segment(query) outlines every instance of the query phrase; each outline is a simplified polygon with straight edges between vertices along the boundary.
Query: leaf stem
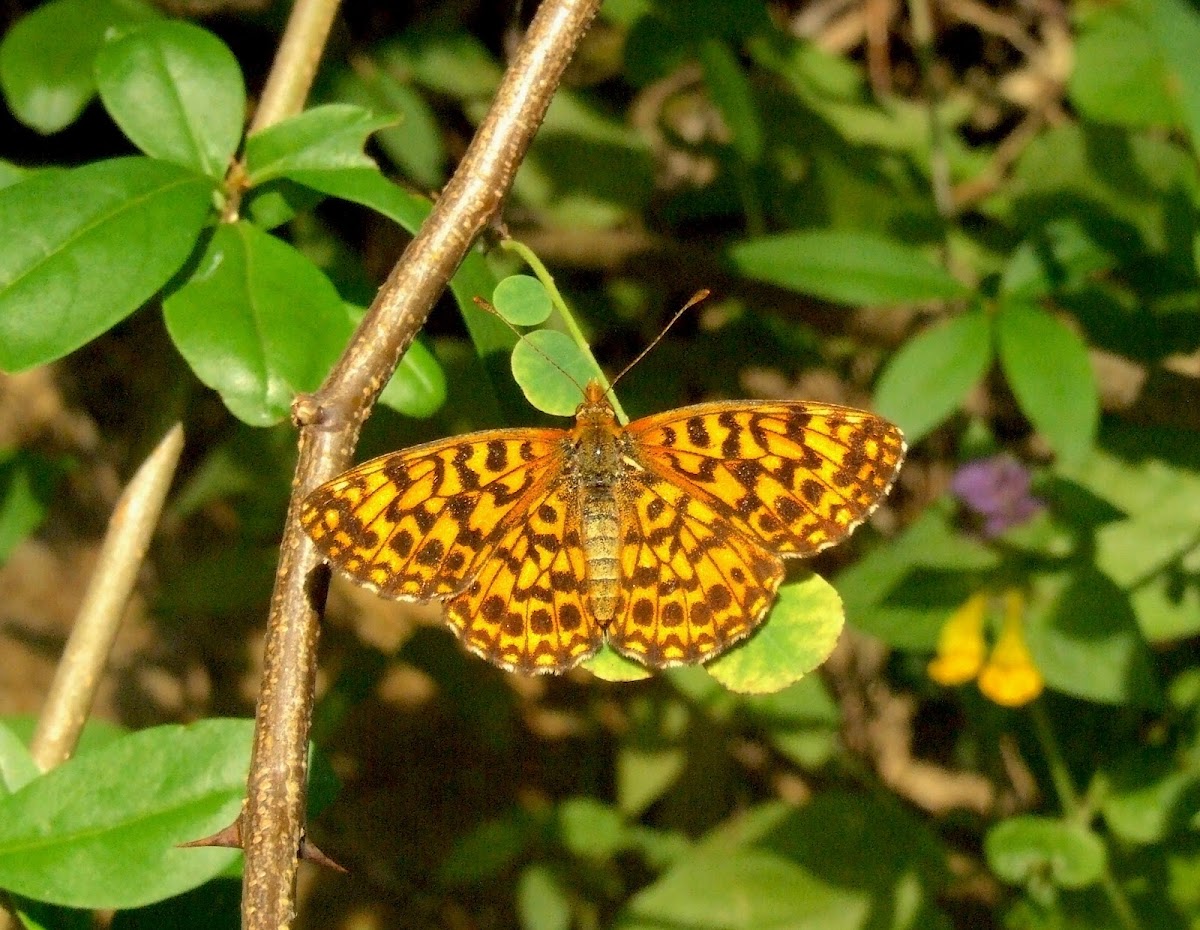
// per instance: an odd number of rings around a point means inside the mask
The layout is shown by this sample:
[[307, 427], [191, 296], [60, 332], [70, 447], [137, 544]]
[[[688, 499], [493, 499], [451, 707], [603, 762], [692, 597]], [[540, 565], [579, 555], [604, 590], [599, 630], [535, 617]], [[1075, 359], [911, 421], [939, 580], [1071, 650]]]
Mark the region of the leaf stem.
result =
[[[1030, 713], [1036, 734], [1043, 751], [1062, 808], [1067, 819], [1086, 827], [1090, 818], [1091, 806], [1082, 800], [1072, 781], [1055, 734], [1046, 714], [1043, 702], [1038, 701], [1030, 705]], [[1141, 930], [1141, 925], [1124, 890], [1116, 880], [1111, 867], [1111, 855], [1107, 855], [1099, 882], [1123, 930]], [[1089, 790], [1089, 802], [1092, 794]]]
[[619, 421], [623, 425], [628, 424], [628, 418], [619, 400], [611, 390], [610, 382], [595, 359], [585, 336], [557, 287], [553, 277], [538, 256], [527, 245], [513, 238], [505, 238], [501, 243], [501, 248], [516, 253], [523, 259], [546, 289], [551, 301], [571, 338], [590, 361], [597, 375], [597, 379], [608, 394]]

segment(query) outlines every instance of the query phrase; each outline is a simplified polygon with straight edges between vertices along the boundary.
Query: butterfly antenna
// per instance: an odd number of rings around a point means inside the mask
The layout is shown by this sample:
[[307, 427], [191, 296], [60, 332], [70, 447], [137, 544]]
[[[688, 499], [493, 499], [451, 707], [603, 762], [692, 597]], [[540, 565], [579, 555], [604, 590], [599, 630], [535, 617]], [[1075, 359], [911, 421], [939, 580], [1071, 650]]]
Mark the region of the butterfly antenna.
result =
[[519, 340], [524, 342], [533, 350], [574, 384], [580, 391], [581, 395], [586, 393], [585, 389], [571, 373], [567, 371], [533, 342], [527, 339], [525, 335], [514, 325], [500, 313], [496, 307], [484, 298], [479, 296], [475, 296], [471, 298], [478, 308], [496, 317], [516, 335]]
[[609, 391], [659, 343], [669, 330], [684, 313], [707, 298], [711, 293], [709, 289], [701, 289], [694, 293], [684, 305], [680, 308], [652, 341], [611, 381]]

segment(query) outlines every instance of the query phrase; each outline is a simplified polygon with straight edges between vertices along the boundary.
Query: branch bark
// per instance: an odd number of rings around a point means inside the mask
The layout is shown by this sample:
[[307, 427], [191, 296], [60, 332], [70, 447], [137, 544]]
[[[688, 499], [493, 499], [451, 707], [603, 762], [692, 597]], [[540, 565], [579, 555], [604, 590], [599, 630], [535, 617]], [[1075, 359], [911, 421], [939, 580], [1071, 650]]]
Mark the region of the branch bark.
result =
[[303, 839], [307, 773], [307, 746], [316, 668], [316, 649], [329, 572], [296, 520], [299, 502], [313, 488], [348, 467], [363, 420], [474, 239], [500, 207], [573, 52], [599, 6], [599, 0], [544, 0], [502, 81], [492, 105], [459, 166], [428, 219], [399, 260], [326, 382], [316, 393], [298, 398], [293, 411], [300, 430], [298, 460], [268, 624], [263, 674], [243, 826], [246, 860], [243, 888], [243, 925], [249, 930], [288, 927], [294, 915], [297, 854]]

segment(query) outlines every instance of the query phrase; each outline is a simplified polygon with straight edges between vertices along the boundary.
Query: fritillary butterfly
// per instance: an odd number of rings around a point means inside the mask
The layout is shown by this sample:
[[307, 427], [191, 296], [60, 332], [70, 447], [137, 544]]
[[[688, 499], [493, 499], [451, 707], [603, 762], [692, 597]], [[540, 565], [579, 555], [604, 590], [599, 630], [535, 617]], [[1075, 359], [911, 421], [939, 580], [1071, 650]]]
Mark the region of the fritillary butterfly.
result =
[[359, 584], [387, 598], [445, 601], [445, 620], [471, 651], [506, 670], [530, 674], [564, 672], [596, 653], [606, 640], [619, 652], [653, 668], [708, 661], [751, 633], [762, 623], [784, 576], [783, 558], [810, 556], [845, 539], [874, 510], [890, 489], [907, 449], [899, 428], [871, 413], [835, 405], [804, 402], [719, 402], [676, 409], [620, 426], [602, 387], [590, 382], [572, 430], [507, 428], [436, 441], [367, 461], [316, 489], [303, 501], [299, 520], [329, 562]]

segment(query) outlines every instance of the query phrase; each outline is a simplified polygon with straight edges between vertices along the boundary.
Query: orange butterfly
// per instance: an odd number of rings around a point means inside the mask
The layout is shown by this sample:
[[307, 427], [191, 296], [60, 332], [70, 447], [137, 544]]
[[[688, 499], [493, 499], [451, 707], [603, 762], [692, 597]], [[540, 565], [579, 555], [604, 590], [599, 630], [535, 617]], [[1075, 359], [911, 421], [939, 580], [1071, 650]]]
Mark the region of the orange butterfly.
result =
[[528, 674], [564, 672], [596, 653], [606, 640], [619, 652], [653, 668], [708, 661], [754, 631], [764, 619], [785, 573], [782, 558], [810, 556], [843, 540], [870, 515], [891, 488], [907, 448], [899, 428], [872, 413], [829, 404], [779, 401], [720, 402], [681, 408], [620, 425], [602, 386], [590, 381], [572, 429], [496, 429], [427, 443], [366, 462], [314, 490], [302, 503], [300, 522], [330, 563], [359, 584], [385, 597], [420, 601], [443, 600], [446, 621], [472, 652], [505, 669]]

